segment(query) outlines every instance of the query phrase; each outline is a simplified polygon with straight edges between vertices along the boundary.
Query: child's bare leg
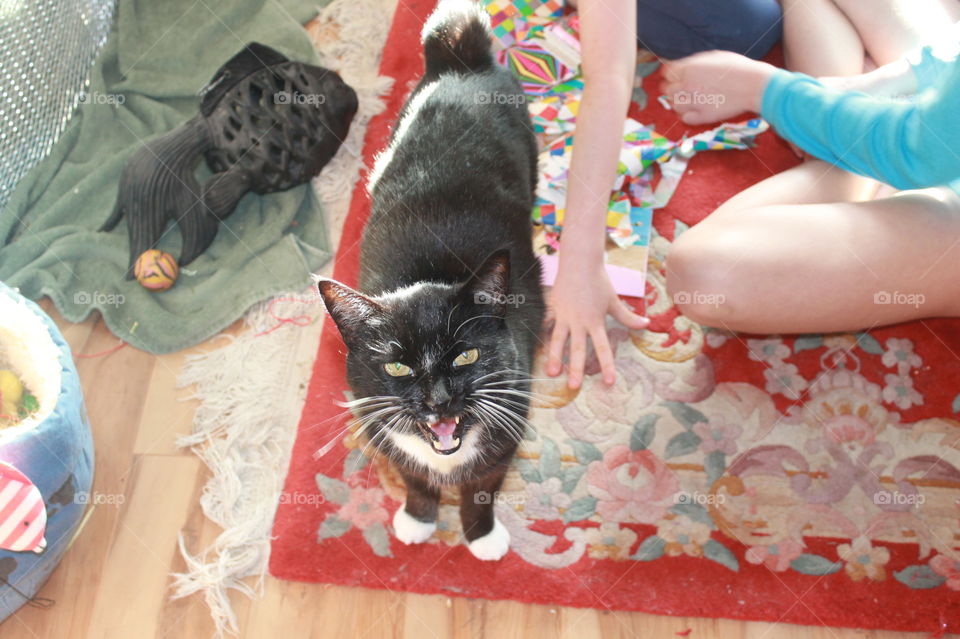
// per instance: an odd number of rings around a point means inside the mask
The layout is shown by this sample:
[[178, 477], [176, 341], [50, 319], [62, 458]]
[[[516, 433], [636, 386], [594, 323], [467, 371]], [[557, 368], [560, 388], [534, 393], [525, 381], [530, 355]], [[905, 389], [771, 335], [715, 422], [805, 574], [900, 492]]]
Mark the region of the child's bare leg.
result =
[[856, 28], [832, 0], [782, 0], [783, 18], [783, 47], [787, 68], [817, 77], [826, 76], [845, 76], [859, 74], [863, 69], [865, 53], [861, 38]]
[[865, 49], [874, 62], [879, 66], [893, 62], [912, 50], [947, 32], [960, 17], [960, 3], [955, 0], [833, 0], [856, 30]]
[[706, 224], [716, 219], [721, 219], [737, 210], [777, 204], [813, 204], [843, 201], [858, 201], [872, 199], [876, 190], [876, 182], [819, 160], [811, 160], [763, 180], [733, 196], [716, 209], [702, 224]]
[[[815, 160], [766, 180], [737, 195], [675, 242], [667, 261], [668, 288], [685, 314], [705, 324], [756, 333], [823, 332], [860, 329], [924, 317], [960, 315], [960, 197], [945, 188], [906, 192], [871, 201], [876, 183]], [[948, 0], [783, 0], [785, 53], [789, 67], [816, 76], [840, 76], [861, 74], [867, 54], [878, 64], [888, 64], [937, 35], [959, 17], [960, 1]]]
[[823, 332], [862, 329], [923, 317], [960, 315], [960, 197], [944, 188], [905, 192], [880, 200], [824, 204], [820, 195], [840, 195], [850, 186], [846, 173], [815, 160], [774, 177], [737, 196], [700, 224], [683, 234], [674, 244], [667, 261], [668, 288], [686, 316], [705, 324], [754, 333]]
[[960, 18], [960, 2], [956, 0], [782, 0], [784, 28], [783, 41], [787, 68], [817, 77], [855, 75], [864, 72], [867, 56], [877, 66], [888, 64], [943, 33]]

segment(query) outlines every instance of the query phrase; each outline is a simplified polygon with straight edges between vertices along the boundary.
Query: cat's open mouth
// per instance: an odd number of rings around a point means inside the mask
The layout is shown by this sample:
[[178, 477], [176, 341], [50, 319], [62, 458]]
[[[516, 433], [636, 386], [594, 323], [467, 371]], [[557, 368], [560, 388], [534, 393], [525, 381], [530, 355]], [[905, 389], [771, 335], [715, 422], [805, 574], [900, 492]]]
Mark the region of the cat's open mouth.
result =
[[446, 418], [431, 422], [422, 422], [418, 423], [421, 432], [438, 454], [447, 455], [454, 453], [461, 447], [464, 427], [461, 416]]

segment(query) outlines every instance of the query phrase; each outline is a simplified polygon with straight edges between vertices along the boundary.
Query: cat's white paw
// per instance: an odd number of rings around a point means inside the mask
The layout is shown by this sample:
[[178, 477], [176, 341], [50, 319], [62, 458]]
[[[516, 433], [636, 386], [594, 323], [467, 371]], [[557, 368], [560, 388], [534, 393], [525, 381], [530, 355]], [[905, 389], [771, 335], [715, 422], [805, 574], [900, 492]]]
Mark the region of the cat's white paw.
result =
[[499, 520], [495, 518], [493, 527], [490, 532], [486, 535], [469, 542], [468, 546], [471, 552], [476, 558], [486, 561], [493, 561], [501, 559], [509, 550], [510, 539], [510, 535], [508, 531]]
[[405, 504], [396, 511], [393, 520], [393, 525], [396, 537], [405, 544], [412, 544], [424, 542], [431, 537], [437, 527], [436, 522], [425, 523], [417, 520], [405, 512]]

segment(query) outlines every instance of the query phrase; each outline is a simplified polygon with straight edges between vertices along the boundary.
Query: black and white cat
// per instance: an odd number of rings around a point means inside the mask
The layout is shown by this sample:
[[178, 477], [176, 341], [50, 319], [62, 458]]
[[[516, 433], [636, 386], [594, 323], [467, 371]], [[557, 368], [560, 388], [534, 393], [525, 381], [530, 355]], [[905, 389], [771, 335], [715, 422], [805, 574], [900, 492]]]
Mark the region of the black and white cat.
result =
[[350, 404], [371, 441], [397, 467], [407, 486], [407, 500], [392, 520], [397, 537], [406, 544], [424, 542], [435, 531], [441, 484], [458, 485], [461, 493], [460, 517], [470, 550], [480, 559], [499, 560], [509, 549], [509, 533], [494, 516], [493, 503], [525, 428], [530, 396], [530, 373], [544, 313], [539, 264], [532, 251], [530, 214], [537, 180], [537, 149], [522, 90], [513, 77], [493, 61], [489, 20], [482, 8], [466, 0], [443, 0], [422, 30], [427, 71], [405, 105], [388, 148], [379, 155], [369, 181], [373, 209], [363, 237], [358, 291], [328, 279], [318, 283], [321, 295], [346, 344], [348, 379], [357, 399]]

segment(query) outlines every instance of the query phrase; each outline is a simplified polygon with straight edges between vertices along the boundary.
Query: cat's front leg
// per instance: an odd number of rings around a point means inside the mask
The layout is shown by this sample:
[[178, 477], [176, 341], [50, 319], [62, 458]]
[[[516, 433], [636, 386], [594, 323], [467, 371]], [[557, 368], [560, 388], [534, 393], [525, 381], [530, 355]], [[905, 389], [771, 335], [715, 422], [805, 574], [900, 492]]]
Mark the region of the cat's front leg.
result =
[[466, 483], [461, 486], [461, 500], [460, 513], [462, 526], [471, 552], [477, 558], [483, 560], [499, 560], [509, 551], [510, 536], [508, 531], [496, 517], [494, 511], [494, 506], [506, 472], [506, 467], [501, 467], [477, 480]]
[[422, 543], [431, 537], [437, 526], [438, 507], [440, 495], [439, 488], [431, 484], [421, 477], [400, 471], [407, 489], [406, 501], [396, 512], [393, 519], [393, 525], [396, 537], [405, 544]]

